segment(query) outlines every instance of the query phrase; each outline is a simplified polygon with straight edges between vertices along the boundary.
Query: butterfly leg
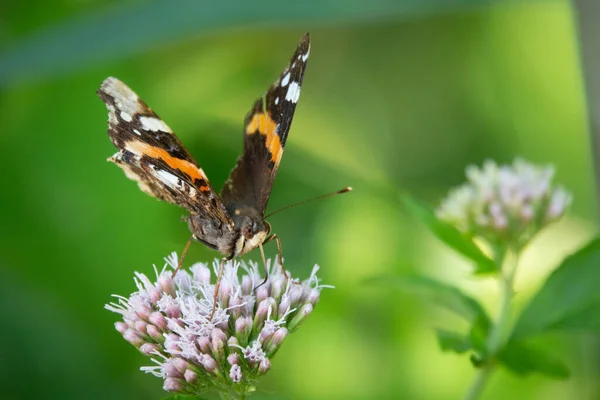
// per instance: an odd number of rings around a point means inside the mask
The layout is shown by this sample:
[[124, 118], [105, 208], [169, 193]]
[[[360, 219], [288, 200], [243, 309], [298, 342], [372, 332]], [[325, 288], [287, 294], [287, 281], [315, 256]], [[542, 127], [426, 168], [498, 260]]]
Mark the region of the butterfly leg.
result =
[[265, 272], [265, 278], [262, 283], [255, 287], [254, 290], [254, 291], [267, 282], [269, 274], [269, 272], [267, 268], [266, 257], [265, 259], [264, 250], [262, 244], [260, 244], [259, 247], [261, 254], [261, 256]]
[[212, 321], [212, 319], [216, 311], [217, 305], [218, 295], [221, 281], [224, 270], [224, 266], [226, 262], [232, 260], [233, 256], [229, 257], [226, 257], [222, 258], [220, 264], [217, 279], [215, 284], [215, 288], [213, 298], [213, 307], [208, 321]]
[[190, 237], [185, 246], [177, 266], [175, 270], [172, 275], [172, 278], [174, 278], [181, 267], [183, 263], [185, 257], [192, 241], [193, 237]]
[[281, 243], [279, 237], [275, 234], [273, 234], [266, 238], [263, 244], [267, 243], [272, 240], [275, 240], [278, 250], [278, 256], [280, 265], [284, 274], [288, 280], [291, 278], [291, 274], [288, 274], [287, 270], [285, 269], [283, 264], [282, 249]]

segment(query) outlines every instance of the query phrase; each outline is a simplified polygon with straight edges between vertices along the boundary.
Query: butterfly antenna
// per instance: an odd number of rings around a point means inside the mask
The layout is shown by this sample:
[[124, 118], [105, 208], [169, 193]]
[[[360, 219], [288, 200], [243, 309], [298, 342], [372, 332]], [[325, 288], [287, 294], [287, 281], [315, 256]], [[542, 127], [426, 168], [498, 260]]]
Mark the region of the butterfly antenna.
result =
[[331, 193], [330, 193], [310, 199], [304, 200], [300, 202], [293, 204], [285, 206], [271, 213], [264, 217], [265, 219], [271, 216], [287, 209], [301, 205], [314, 201], [323, 199], [340, 194], [346, 193], [352, 191], [352, 187], [346, 187], [342, 189]]

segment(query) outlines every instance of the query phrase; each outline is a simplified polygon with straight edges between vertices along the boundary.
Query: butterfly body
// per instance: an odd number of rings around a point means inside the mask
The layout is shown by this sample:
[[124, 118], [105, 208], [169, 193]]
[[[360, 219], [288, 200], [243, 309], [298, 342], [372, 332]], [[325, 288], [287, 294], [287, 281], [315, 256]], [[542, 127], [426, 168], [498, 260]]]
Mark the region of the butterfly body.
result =
[[307, 33], [301, 40], [290, 62], [278, 79], [271, 85], [266, 94], [255, 101], [244, 122], [244, 150], [219, 196], [215, 191], [203, 170], [173, 132], [140, 97], [122, 82], [115, 78], [107, 78], [97, 92], [109, 109], [108, 133], [118, 152], [108, 159], [123, 169], [127, 177], [136, 181], [141, 190], [154, 197], [180, 206], [190, 212], [186, 219], [193, 238], [218, 251], [227, 258], [239, 257], [253, 250], [272, 238], [270, 225], [263, 219], [277, 170], [279, 166], [299, 95], [310, 47], [310, 38]]

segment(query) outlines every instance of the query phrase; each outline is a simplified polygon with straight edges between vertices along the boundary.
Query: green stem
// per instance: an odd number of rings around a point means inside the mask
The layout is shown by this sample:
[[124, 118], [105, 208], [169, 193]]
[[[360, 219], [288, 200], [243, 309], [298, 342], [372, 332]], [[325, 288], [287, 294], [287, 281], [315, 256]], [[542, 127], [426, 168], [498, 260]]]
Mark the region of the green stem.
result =
[[499, 278], [501, 300], [499, 313], [497, 321], [491, 328], [487, 341], [488, 360], [478, 369], [474, 380], [464, 400], [475, 400], [479, 398], [485, 387], [490, 376], [495, 370], [495, 365], [494, 358], [504, 345], [510, 329], [510, 316], [511, 304], [514, 292], [513, 287], [515, 273], [518, 260], [518, 254], [509, 252], [508, 256], [504, 261]]
[[482, 392], [492, 372], [491, 368], [483, 367], [479, 369], [478, 368], [476, 376], [464, 400], [474, 400], [478, 398]]

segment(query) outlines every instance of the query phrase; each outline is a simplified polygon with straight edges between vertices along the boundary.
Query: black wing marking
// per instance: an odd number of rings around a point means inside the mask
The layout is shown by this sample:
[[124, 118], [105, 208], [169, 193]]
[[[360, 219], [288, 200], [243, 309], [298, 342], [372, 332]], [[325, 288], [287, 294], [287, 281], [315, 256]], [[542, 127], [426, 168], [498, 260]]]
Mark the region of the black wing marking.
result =
[[245, 119], [244, 140], [244, 151], [233, 170], [221, 193], [221, 197], [228, 208], [233, 205], [250, 207], [264, 215], [292, 121], [299, 96], [310, 50], [310, 37], [308, 32], [301, 40], [288, 65], [263, 97], [256, 100]]

